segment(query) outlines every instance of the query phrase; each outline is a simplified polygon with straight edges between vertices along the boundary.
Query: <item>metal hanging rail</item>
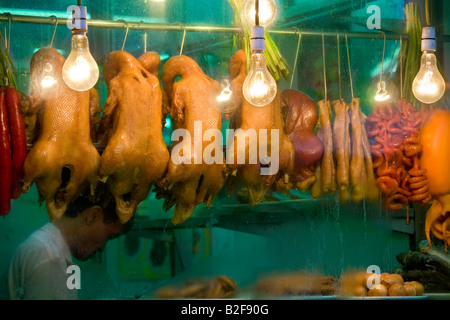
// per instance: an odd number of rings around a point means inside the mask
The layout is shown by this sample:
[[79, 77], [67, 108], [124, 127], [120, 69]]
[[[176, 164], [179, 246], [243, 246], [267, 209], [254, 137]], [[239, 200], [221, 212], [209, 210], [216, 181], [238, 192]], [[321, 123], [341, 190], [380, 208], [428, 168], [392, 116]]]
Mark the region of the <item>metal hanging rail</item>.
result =
[[[190, 25], [178, 23], [166, 24], [161, 23], [133, 22], [129, 22], [122, 20], [113, 21], [111, 20], [89, 20], [89, 27], [99, 28], [122, 29], [150, 30], [157, 31], [175, 31], [198, 32], [221, 33], [237, 33], [242, 31], [242, 29], [234, 26], [196, 25]], [[384, 39], [392, 39], [399, 40], [400, 34], [385, 34], [382, 32], [346, 32], [340, 31], [336, 32], [330, 31], [308, 30], [293, 28], [284, 28], [280, 29], [275, 28], [267, 30], [271, 34], [300, 35], [329, 36], [346, 36], [356, 38], [361, 38]], [[19, 15], [12, 15], [8, 12], [0, 13], [0, 21], [37, 24], [55, 25], [56, 21], [66, 21], [68, 18], [60, 18], [53, 16], [46, 17]], [[58, 27], [67, 25], [64, 23], [59, 23]], [[406, 34], [401, 38], [407, 38]]]

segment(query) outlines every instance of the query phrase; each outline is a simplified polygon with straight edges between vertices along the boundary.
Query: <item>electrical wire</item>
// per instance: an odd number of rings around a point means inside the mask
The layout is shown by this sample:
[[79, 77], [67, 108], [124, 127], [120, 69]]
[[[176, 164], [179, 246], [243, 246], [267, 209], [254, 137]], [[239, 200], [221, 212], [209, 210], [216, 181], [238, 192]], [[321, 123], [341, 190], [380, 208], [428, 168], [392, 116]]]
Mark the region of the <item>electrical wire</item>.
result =
[[426, 23], [427, 27], [430, 26], [429, 17], [429, 11], [428, 0], [425, 0], [425, 9]]
[[258, 26], [259, 26], [259, 0], [255, 0], [255, 25]]

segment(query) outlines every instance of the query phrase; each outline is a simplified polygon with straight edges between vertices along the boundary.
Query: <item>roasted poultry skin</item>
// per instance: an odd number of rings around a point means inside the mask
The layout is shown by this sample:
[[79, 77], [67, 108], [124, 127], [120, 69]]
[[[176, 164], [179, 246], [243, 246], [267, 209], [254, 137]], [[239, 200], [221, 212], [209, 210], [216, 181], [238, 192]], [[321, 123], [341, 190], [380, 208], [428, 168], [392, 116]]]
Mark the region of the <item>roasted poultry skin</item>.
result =
[[[100, 160], [100, 156], [91, 139], [90, 120], [90, 91], [77, 92], [69, 88], [62, 79], [62, 69], [65, 59], [58, 51], [49, 47], [39, 49], [33, 54], [30, 65], [32, 94], [30, 95], [31, 103], [36, 106], [40, 105], [39, 133], [36, 141], [28, 154], [24, 164], [24, 178], [23, 193], [28, 192], [32, 184], [36, 183], [41, 199], [46, 202], [46, 207], [51, 221], [58, 220], [65, 212], [67, 204], [88, 188], [93, 191], [98, 181], [98, 171]], [[54, 86], [48, 91], [41, 88], [41, 78], [44, 70], [53, 70], [53, 75], [56, 81]]]
[[[209, 207], [215, 197], [221, 189], [225, 181], [226, 169], [221, 142], [217, 140], [215, 136], [208, 142], [205, 135], [209, 130], [221, 130], [221, 108], [217, 99], [221, 90], [220, 84], [206, 75], [197, 63], [190, 57], [182, 55], [171, 57], [164, 65], [162, 71], [162, 80], [165, 92], [167, 96], [171, 115], [175, 130], [179, 129], [186, 134], [173, 143], [172, 155], [170, 159], [166, 176], [160, 186], [157, 197], [165, 197], [164, 207], [166, 211], [175, 205], [172, 224], [180, 224], [189, 218], [197, 205], [204, 203]], [[216, 144], [214, 155], [217, 160], [208, 164], [203, 156], [206, 148], [212, 144]], [[194, 141], [199, 138], [201, 148], [194, 149]], [[201, 130], [195, 131], [196, 126], [201, 125]], [[178, 161], [181, 157], [185, 157], [183, 161]], [[202, 151], [202, 155], [198, 154], [198, 150]], [[195, 159], [196, 151], [199, 158]], [[177, 150], [187, 150], [186, 153]], [[179, 76], [180, 80], [175, 82]], [[187, 139], [188, 134], [191, 139]]]
[[[101, 140], [106, 145], [101, 157], [99, 175], [107, 184], [116, 202], [116, 211], [123, 224], [132, 218], [139, 203], [146, 199], [152, 186], [163, 177], [166, 171], [169, 158], [169, 153], [163, 138], [162, 129], [162, 91], [157, 77], [146, 70], [136, 58], [124, 51], [114, 51], [109, 54], [104, 63], [104, 77], [107, 84], [108, 93], [100, 126], [104, 134]], [[157, 69], [160, 63], [159, 55], [152, 60], [158, 65], [152, 67]], [[154, 56], [157, 53], [148, 53]]]
[[[260, 107], [254, 106], [245, 99], [241, 90], [233, 90], [233, 106], [228, 109], [231, 114], [230, 128], [236, 129], [234, 136], [229, 137], [232, 141], [233, 148], [229, 154], [230, 149], [227, 145], [227, 166], [232, 172], [229, 178], [237, 181], [241, 180], [247, 188], [249, 193], [249, 204], [253, 206], [261, 202], [266, 193], [278, 179], [284, 180], [292, 174], [294, 167], [294, 161], [295, 151], [292, 143], [285, 133], [281, 110], [282, 102], [281, 93], [279, 89], [274, 100], [266, 106]], [[247, 74], [245, 52], [241, 49], [234, 53], [230, 60], [229, 69], [230, 80], [233, 88], [243, 88], [239, 83], [244, 81]], [[269, 158], [274, 159], [272, 151], [278, 152], [278, 168], [274, 167], [275, 172], [262, 175], [262, 168], [275, 165], [273, 161], [263, 164], [259, 154], [261, 150], [266, 153]], [[278, 132], [278, 140], [272, 145], [272, 128]], [[245, 150], [245, 162], [239, 161], [238, 156], [241, 151]], [[257, 146], [255, 151], [255, 143], [250, 132], [256, 132]], [[267, 138], [265, 144], [260, 138], [262, 133], [267, 133]], [[231, 182], [228, 192], [232, 192], [237, 182]], [[246, 141], [243, 149], [240, 141]]]

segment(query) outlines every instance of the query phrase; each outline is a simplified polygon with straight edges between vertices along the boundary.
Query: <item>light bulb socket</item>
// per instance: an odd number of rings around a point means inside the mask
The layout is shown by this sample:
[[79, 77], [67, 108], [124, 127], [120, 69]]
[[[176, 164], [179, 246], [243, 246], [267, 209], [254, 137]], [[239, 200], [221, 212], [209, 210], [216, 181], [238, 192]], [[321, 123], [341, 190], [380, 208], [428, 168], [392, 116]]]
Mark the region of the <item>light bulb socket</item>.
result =
[[265, 40], [264, 27], [260, 26], [252, 26], [251, 31], [250, 45], [251, 51], [264, 51], [265, 49]]
[[87, 10], [85, 6], [72, 6], [72, 13], [71, 26], [69, 26], [74, 34], [84, 34], [88, 32], [87, 14]]
[[436, 35], [435, 28], [433, 27], [424, 27], [422, 30], [421, 50], [424, 51], [436, 51]]

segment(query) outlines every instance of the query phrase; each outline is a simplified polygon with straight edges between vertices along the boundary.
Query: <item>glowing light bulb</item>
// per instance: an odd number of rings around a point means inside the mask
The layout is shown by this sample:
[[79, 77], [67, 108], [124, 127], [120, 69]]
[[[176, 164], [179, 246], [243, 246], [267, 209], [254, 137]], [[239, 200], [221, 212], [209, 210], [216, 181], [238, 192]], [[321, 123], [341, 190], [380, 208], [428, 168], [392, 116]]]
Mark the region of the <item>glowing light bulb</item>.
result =
[[89, 45], [87, 37], [83, 34], [75, 34], [72, 38], [72, 50], [63, 67], [63, 71], [62, 75], [63, 79], [70, 88], [77, 91], [83, 91], [88, 90], [95, 85], [99, 77], [99, 70], [96, 62], [89, 51]]
[[57, 82], [53, 73], [53, 67], [50, 63], [46, 62], [42, 70], [41, 79], [41, 80], [40, 84], [42, 89], [47, 89], [53, 87]]
[[380, 81], [377, 85], [378, 89], [376, 94], [375, 96], [375, 100], [378, 101], [385, 101], [389, 99], [390, 97], [390, 96], [386, 90], [386, 86], [384, 81]]
[[277, 84], [267, 68], [266, 60], [263, 53], [264, 49], [264, 28], [259, 26], [252, 27], [251, 44], [252, 54], [250, 60], [250, 69], [244, 82], [243, 87], [243, 95], [247, 101], [256, 106], [264, 106], [273, 101], [277, 93]]
[[271, 102], [275, 98], [277, 91], [277, 85], [275, 81], [267, 68], [266, 60], [263, 54], [255, 52], [251, 55], [250, 70], [243, 84], [243, 94], [247, 101], [256, 106], [264, 106]]
[[422, 53], [420, 69], [415, 78], [412, 85], [412, 91], [417, 100], [421, 101], [422, 103], [431, 104], [441, 99], [445, 92], [446, 86], [445, 82], [437, 67], [437, 61], [434, 53], [436, 49], [435, 38], [435, 29], [432, 27], [426, 27], [422, 29]]
[[232, 93], [232, 92], [230, 88], [230, 84], [229, 80], [225, 79], [221, 82], [222, 89], [223, 88], [220, 95], [217, 97], [217, 101], [220, 102], [225, 102], [230, 100]]
[[415, 97], [420, 101], [427, 104], [432, 104], [441, 99], [445, 92], [445, 82], [443, 78], [439, 72], [437, 66], [436, 58], [434, 54], [429, 52], [424, 52], [421, 58], [421, 65], [420, 69], [415, 78], [412, 85], [412, 89]]
[[51, 76], [46, 76], [41, 80], [41, 84], [42, 88], [49, 88], [55, 85], [56, 84], [56, 80]]
[[[276, 19], [277, 15], [277, 5], [274, 0], [259, 0], [259, 24], [262, 26], [268, 26], [273, 24]], [[255, 25], [255, 12], [256, 14], [255, 5], [255, 0], [247, 0], [245, 4], [244, 11], [245, 18], [247, 22], [251, 25]]]

